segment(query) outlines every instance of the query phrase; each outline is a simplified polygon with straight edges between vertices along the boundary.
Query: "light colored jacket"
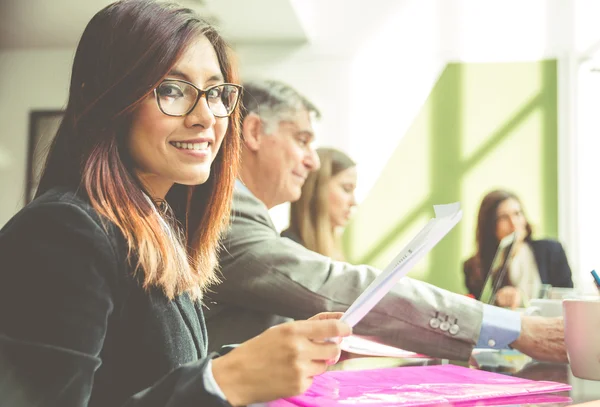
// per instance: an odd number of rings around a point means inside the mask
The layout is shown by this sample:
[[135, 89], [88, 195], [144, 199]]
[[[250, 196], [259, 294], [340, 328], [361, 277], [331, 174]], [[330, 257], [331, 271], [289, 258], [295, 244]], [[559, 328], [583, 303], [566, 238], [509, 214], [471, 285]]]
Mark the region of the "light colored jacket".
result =
[[[209, 337], [209, 349], [217, 349], [222, 345], [244, 342], [272, 326], [290, 319], [306, 319], [323, 311], [345, 311], [375, 278], [380, 271], [368, 266], [358, 266], [336, 261], [309, 250], [289, 239], [279, 236], [265, 205], [244, 188], [236, 188], [232, 212], [232, 225], [224, 240], [220, 260], [222, 283], [212, 288], [205, 301], [207, 308], [205, 315]], [[482, 320], [482, 304], [465, 296], [452, 293], [409, 278], [403, 278], [396, 285], [354, 329], [354, 333], [377, 337], [380, 342], [408, 350], [443, 358], [468, 359], [479, 336]]]

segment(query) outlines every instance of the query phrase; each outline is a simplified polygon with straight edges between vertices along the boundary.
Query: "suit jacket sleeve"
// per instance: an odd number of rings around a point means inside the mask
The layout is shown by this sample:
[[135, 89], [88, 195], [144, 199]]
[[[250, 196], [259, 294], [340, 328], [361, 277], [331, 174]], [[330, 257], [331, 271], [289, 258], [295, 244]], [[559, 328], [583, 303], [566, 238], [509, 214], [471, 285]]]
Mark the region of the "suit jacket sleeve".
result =
[[[235, 194], [232, 226], [224, 242], [224, 249], [220, 260], [224, 282], [215, 288], [216, 294], [211, 296], [216, 300], [269, 313], [300, 319], [304, 319], [322, 311], [345, 311], [374, 279], [379, 271], [367, 266], [356, 266], [332, 260], [278, 235], [269, 217], [266, 207], [250, 194], [238, 190]], [[464, 296], [454, 294], [409, 278], [403, 278], [395, 287], [354, 329], [354, 333], [378, 337], [384, 343], [435, 356], [453, 358], [468, 358], [479, 336], [482, 317], [482, 308], [480, 303]], [[459, 330], [455, 335], [430, 326], [431, 318], [437, 318], [458, 324]]]
[[[27, 208], [10, 221], [0, 235], [0, 256], [3, 262], [0, 278], [0, 390], [4, 404], [17, 407], [36, 406], [82, 407], [87, 405], [94, 383], [94, 373], [101, 363], [101, 353], [110, 315], [116, 307], [119, 287], [117, 273], [126, 263], [115, 251], [105, 229], [82, 208], [68, 202], [43, 203]], [[209, 394], [204, 388], [202, 378], [207, 358], [178, 368], [151, 387], [131, 397], [126, 405], [131, 407], [158, 406], [229, 406], [227, 402]]]

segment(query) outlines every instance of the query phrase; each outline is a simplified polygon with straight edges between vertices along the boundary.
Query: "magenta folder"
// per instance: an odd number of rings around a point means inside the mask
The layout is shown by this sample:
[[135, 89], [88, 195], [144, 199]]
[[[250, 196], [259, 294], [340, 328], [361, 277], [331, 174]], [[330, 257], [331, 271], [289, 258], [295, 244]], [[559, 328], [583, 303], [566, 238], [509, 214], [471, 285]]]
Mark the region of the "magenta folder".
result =
[[491, 405], [506, 401], [504, 404], [528, 403], [542, 403], [544, 399], [559, 403], [571, 401], [568, 397], [552, 396], [539, 396], [545, 393], [553, 393], [572, 389], [570, 385], [546, 381], [535, 381], [494, 373], [450, 365], [425, 366], [352, 371], [330, 371], [314, 378], [313, 384], [304, 395], [271, 402], [268, 407], [300, 406], [305, 407], [324, 407], [358, 405], [377, 407], [400, 405], [405, 406], [420, 406], [446, 404], [454, 404], [467, 407], [477, 402]]

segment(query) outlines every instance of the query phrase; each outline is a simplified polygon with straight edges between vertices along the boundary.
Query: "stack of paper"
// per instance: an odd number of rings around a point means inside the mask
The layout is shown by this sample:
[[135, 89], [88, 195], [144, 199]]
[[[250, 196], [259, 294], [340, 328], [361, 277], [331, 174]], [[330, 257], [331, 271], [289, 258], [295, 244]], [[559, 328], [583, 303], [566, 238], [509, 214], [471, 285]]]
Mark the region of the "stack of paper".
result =
[[361, 355], [401, 358], [429, 358], [428, 356], [398, 348], [381, 344], [357, 335], [353, 335], [343, 338], [340, 346], [343, 351]]

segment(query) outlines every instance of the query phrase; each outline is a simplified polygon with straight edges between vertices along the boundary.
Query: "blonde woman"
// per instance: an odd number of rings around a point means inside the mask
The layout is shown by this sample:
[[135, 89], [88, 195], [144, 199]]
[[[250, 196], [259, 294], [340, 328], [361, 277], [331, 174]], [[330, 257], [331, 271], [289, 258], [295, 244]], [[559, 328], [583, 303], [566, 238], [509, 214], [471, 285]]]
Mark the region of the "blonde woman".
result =
[[287, 237], [315, 252], [339, 260], [344, 260], [340, 242], [340, 233], [347, 224], [349, 220], [353, 209], [356, 205], [355, 192], [357, 180], [356, 163], [346, 154], [336, 149], [330, 148], [318, 148], [317, 151], [321, 164], [319, 169], [310, 173], [302, 189], [302, 193], [299, 200], [291, 204], [290, 217], [290, 227], [282, 233], [282, 236]]

